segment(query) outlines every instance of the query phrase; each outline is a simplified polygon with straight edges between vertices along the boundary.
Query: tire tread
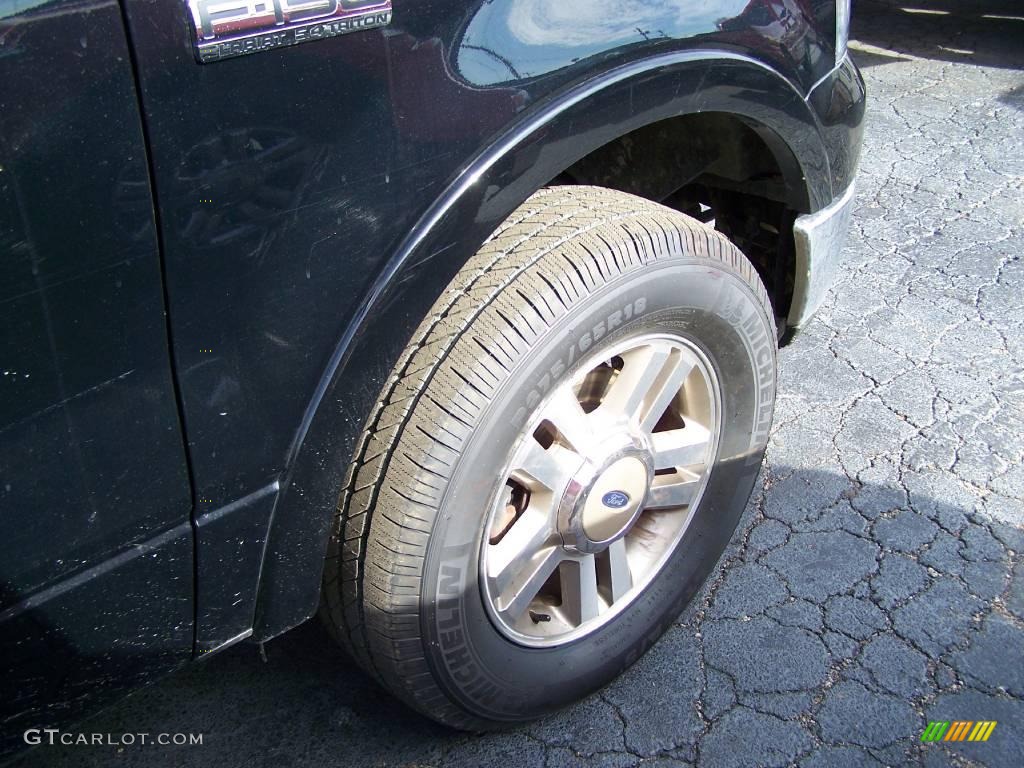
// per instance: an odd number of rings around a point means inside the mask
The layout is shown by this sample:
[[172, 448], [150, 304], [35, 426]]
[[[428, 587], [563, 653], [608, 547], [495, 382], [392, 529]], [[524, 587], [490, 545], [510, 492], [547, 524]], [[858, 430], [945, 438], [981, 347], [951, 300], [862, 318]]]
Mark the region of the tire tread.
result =
[[682, 214], [625, 193], [596, 187], [548, 187], [533, 195], [503, 223], [464, 266], [418, 328], [387, 381], [359, 439], [339, 500], [326, 562], [321, 614], [330, 631], [365, 671], [413, 707], [436, 720], [471, 731], [494, 726], [455, 704], [433, 679], [424, 651], [419, 620], [420, 572], [430, 534], [451, 469], [476, 420], [509, 372], [537, 337], [604, 282], [671, 253], [686, 252], [719, 261], [745, 281], [772, 322], [769, 298], [752, 265], [724, 236]]

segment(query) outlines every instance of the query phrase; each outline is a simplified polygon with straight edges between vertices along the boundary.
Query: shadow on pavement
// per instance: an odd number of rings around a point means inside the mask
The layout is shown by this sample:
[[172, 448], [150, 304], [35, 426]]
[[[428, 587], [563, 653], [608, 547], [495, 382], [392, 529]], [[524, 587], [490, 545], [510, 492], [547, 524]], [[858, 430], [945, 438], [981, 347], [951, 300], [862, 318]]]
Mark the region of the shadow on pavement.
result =
[[[875, 700], [893, 706], [884, 677], [874, 685], [858, 666], [873, 641], [909, 644], [904, 652], [920, 658], [921, 672], [904, 719], [880, 724], [896, 750], [923, 751], [918, 738], [928, 719], [999, 719], [1000, 723], [984, 752], [988, 765], [1013, 765], [1024, 723], [1018, 688], [1024, 675], [990, 669], [989, 624], [1011, 625], [1024, 621], [1024, 570], [1013, 576], [1014, 552], [1024, 551], [1024, 531], [1015, 520], [995, 521], [949, 502], [911, 493], [899, 486], [857, 484], [832, 472], [771, 466], [766, 490], [757, 491], [726, 554], [724, 583], [720, 569], [659, 645], [606, 692], [540, 723], [499, 734], [473, 736], [448, 730], [407, 709], [355, 668], [315, 619], [266, 645], [266, 662], [251, 644], [236, 646], [135, 695], [72, 729], [70, 733], [203, 733], [202, 747], [38, 747], [13, 764], [20, 768], [77, 765], [108, 766], [313, 765], [322, 766], [527, 765], [555, 756], [564, 760], [603, 731], [604, 751], [617, 753], [617, 764], [639, 764], [643, 755], [628, 750], [630, 729], [646, 728], [656, 740], [677, 744], [674, 754], [686, 760], [727, 749], [733, 759], [750, 753], [751, 746], [723, 738], [721, 713], [708, 730], [697, 716], [698, 700], [706, 713], [722, 673], [698, 666], [692, 650], [711, 660], [724, 653], [740, 666], [753, 664], [784, 691], [813, 660], [839, 682], [831, 691], [823, 678], [807, 687], [809, 708], [801, 719], [830, 751], [827, 721], [848, 706], [835, 691], [861, 691], [858, 707]], [[825, 617], [825, 626], [797, 629], [768, 623], [780, 601], [757, 607], [759, 589], [736, 589], [732, 570], [754, 570], [785, 585], [791, 601]], [[762, 636], [733, 630], [757, 625], [788, 633], [817, 649], [818, 659], [771, 660]], [[839, 634], [828, 618], [841, 606], [854, 603], [890, 618], [861, 636]], [[902, 582], [891, 583], [885, 560], [919, 558], [933, 575], [904, 593]], [[977, 557], [1002, 576], [975, 581], [970, 573]], [[836, 561], [853, 558], [860, 551], [858, 567]], [[739, 600], [745, 618], [731, 619]], [[649, 688], [652, 674], [661, 681], [656, 692]], [[819, 552], [811, 541], [833, 541]], [[743, 699], [742, 678], [731, 682]], [[612, 712], [608, 701], [629, 701]], [[716, 645], [716, 636], [728, 637], [727, 647]], [[665, 724], [691, 722], [690, 730]], [[629, 712], [646, 713], [635, 724]], [[925, 745], [935, 753], [946, 745]]]
[[856, 63], [863, 68], [922, 58], [999, 68], [1024, 69], [1024, 3], [1014, 0], [854, 0], [851, 47]]

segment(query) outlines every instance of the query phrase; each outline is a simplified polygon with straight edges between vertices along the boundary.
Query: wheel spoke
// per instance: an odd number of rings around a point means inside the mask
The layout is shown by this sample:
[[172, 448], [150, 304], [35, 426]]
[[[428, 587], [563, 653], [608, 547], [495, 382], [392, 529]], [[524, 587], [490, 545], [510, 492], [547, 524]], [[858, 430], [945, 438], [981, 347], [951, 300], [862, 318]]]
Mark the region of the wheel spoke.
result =
[[683, 428], [652, 434], [655, 469], [665, 469], [706, 464], [711, 434], [708, 429], [692, 421]]
[[639, 426], [649, 434], [654, 428], [682, 387], [684, 382], [694, 366], [694, 362], [678, 350], [674, 350], [657, 378], [653, 383], [647, 396], [644, 401], [644, 413]]
[[526, 570], [536, 553], [545, 547], [554, 534], [547, 512], [530, 506], [512, 526], [498, 543], [489, 547], [487, 563], [488, 576], [493, 579], [499, 594], [503, 594], [517, 577]]
[[658, 346], [644, 346], [622, 355], [624, 365], [604, 399], [601, 408], [613, 414], [623, 414], [630, 418], [636, 416], [651, 388], [655, 384], [671, 353], [669, 349]]
[[679, 473], [673, 475], [656, 478], [655, 484], [651, 488], [644, 508], [649, 510], [676, 508], [691, 504], [700, 485], [701, 479], [700, 475], [685, 473]]
[[632, 576], [627, 556], [625, 539], [620, 538], [611, 544], [607, 551], [608, 561], [608, 580], [610, 588], [612, 602], [619, 600], [632, 588]]
[[512, 476], [535, 489], [537, 484], [545, 487], [554, 492], [558, 492], [568, 479], [570, 472], [561, 459], [563, 453], [568, 453], [556, 446], [552, 446], [550, 450], [546, 450], [534, 439], [528, 437], [528, 447], [518, 466], [513, 469]]
[[518, 574], [521, 578], [516, 579], [505, 594], [495, 601], [495, 606], [505, 621], [514, 622], [519, 619], [563, 558], [562, 551], [558, 546], [550, 546], [536, 554]]
[[584, 453], [593, 437], [593, 431], [589, 419], [581, 406], [573, 389], [568, 385], [563, 385], [554, 392], [541, 417], [552, 423], [569, 444], [579, 453]]
[[570, 621], [578, 625], [597, 616], [599, 612], [599, 601], [597, 584], [596, 561], [594, 555], [586, 555], [577, 559], [568, 559], [563, 562], [560, 572], [562, 595], [562, 607]]

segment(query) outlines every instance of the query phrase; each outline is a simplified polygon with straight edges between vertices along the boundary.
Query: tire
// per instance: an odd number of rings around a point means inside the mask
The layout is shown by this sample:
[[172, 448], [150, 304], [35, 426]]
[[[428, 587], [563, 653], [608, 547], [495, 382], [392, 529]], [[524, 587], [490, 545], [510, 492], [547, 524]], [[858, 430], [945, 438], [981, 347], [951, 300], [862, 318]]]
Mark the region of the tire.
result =
[[[708, 576], [732, 536], [761, 465], [773, 412], [776, 381], [776, 333], [769, 299], [752, 265], [726, 238], [685, 215], [636, 197], [598, 187], [544, 188], [522, 205], [466, 264], [420, 326], [387, 383], [360, 439], [340, 501], [325, 568], [322, 615], [331, 631], [365, 670], [401, 699], [430, 718], [459, 729], [484, 730], [540, 717], [603, 687], [643, 654], [680, 613]], [[562, 493], [551, 490], [514, 462], [521, 453], [526, 463], [555, 456]], [[520, 521], [541, 519], [555, 528], [537, 551], [518, 548]], [[555, 422], [580, 416], [557, 405], [567, 392], [575, 394], [589, 430], [604, 425], [584, 440]], [[690, 493], [687, 505], [650, 511], [666, 483]], [[558, 563], [534, 598], [529, 595], [546, 572], [534, 565], [547, 557]], [[686, 358], [689, 368], [653, 368], [653, 360]], [[519, 553], [505, 571], [497, 554], [507, 540], [507, 551]], [[672, 454], [652, 448], [671, 429]], [[698, 454], [677, 452], [688, 439], [704, 453]], [[708, 435], [693, 440], [703, 418]], [[596, 406], [581, 393], [598, 390]], [[647, 433], [637, 426], [642, 418], [654, 425]]]

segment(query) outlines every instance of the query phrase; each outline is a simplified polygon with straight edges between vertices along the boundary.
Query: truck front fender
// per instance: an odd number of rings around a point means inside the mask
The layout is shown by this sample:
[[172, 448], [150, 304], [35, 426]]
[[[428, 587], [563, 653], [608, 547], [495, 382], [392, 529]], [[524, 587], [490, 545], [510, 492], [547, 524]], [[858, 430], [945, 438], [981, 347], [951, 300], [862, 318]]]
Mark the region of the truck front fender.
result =
[[305, 620], [316, 611], [330, 523], [356, 441], [384, 383], [417, 326], [457, 272], [501, 222], [528, 197], [588, 153], [633, 130], [672, 117], [705, 112], [722, 112], [741, 118], [760, 135], [774, 155], [789, 188], [798, 190], [799, 208], [808, 213], [829, 204], [833, 194], [828, 157], [818, 119], [796, 88], [778, 73], [754, 59], [726, 51], [690, 50], [649, 57], [571, 86], [522, 113], [519, 120], [464, 166], [395, 250], [335, 348], [292, 445], [261, 568], [254, 637], [264, 641]]

